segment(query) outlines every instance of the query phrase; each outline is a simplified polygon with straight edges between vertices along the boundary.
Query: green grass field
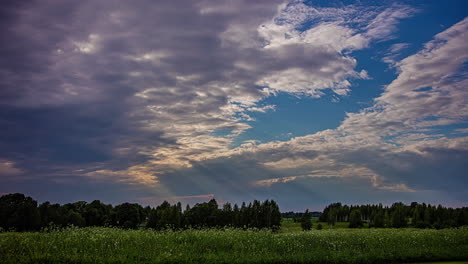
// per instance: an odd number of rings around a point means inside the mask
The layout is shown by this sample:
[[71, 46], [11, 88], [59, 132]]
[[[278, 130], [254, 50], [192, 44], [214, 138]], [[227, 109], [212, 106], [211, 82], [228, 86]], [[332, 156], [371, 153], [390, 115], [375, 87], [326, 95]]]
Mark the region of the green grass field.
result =
[[[313, 230], [309, 232], [293, 231], [274, 233], [267, 231], [215, 230], [196, 230], [157, 232], [150, 230], [126, 230], [110, 228], [84, 228], [80, 229], [67, 229], [53, 232], [19, 233], [0, 233], [0, 263], [397, 263], [435, 261], [453, 261], [468, 260], [468, 228], [439, 230], [401, 229], [335, 229]], [[291, 229], [295, 223], [288, 223], [284, 226]]]

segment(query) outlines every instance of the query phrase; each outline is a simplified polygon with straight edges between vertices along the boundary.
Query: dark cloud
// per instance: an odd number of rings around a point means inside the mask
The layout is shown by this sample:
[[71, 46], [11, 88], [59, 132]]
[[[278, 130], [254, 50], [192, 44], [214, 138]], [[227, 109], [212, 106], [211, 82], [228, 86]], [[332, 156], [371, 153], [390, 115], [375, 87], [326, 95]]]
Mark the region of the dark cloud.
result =
[[127, 120], [123, 111], [113, 105], [106, 105], [100, 104], [99, 107], [91, 105], [81, 106], [66, 106], [35, 109], [1, 106], [0, 123], [5, 128], [0, 131], [2, 155], [16, 161], [20, 167], [33, 174], [39, 169], [41, 173], [52, 172], [56, 166], [86, 167], [104, 163], [113, 168], [125, 168], [136, 162], [142, 162], [148, 159], [145, 155], [139, 154], [140, 148], [145, 146], [149, 141], [154, 146], [175, 143], [162, 137], [162, 133], [155, 131], [141, 131], [135, 126], [133, 121]]

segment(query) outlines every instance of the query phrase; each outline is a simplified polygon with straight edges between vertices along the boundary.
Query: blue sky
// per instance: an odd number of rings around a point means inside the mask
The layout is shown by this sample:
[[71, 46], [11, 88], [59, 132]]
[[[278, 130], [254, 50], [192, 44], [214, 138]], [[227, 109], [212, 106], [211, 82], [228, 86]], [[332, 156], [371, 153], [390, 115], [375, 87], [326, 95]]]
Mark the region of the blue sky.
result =
[[[449, 3], [438, 1], [411, 1], [407, 3], [418, 9], [417, 14], [400, 21], [393, 39], [374, 44], [372, 48], [360, 50], [352, 53], [358, 62], [357, 69], [365, 69], [373, 79], [367, 80], [353, 80], [353, 92], [345, 97], [335, 97], [331, 91], [325, 91], [326, 95], [319, 98], [298, 97], [293, 95], [283, 94], [267, 98], [259, 103], [277, 105], [276, 110], [268, 115], [261, 114], [252, 114], [255, 120], [250, 123], [253, 127], [240, 136], [239, 140], [253, 139], [262, 141], [279, 140], [285, 140], [290, 138], [290, 134], [296, 136], [302, 136], [323, 130], [336, 128], [344, 120], [346, 112], [356, 112], [364, 107], [372, 105], [373, 99], [379, 96], [383, 87], [397, 77], [396, 69], [390, 69], [388, 64], [382, 61], [382, 55], [386, 53], [393, 44], [404, 43], [409, 44], [399, 54], [401, 58], [417, 53], [423, 46], [427, 42], [436, 34], [465, 18], [468, 6], [465, 2]], [[330, 7], [343, 5], [343, 1], [311, 1], [306, 3], [312, 6]], [[461, 123], [462, 128], [467, 126]], [[306, 27], [301, 30], [310, 29]]]
[[467, 70], [468, 52], [466, 47], [468, 26], [467, 1], [215, 1], [127, 2], [83, 1], [72, 3], [51, 0], [47, 1], [6, 2], [1, 8], [0, 117], [0, 193], [22, 192], [41, 201], [64, 202], [99, 199], [113, 204], [128, 201], [154, 205], [166, 200], [194, 204], [214, 197], [222, 202], [239, 202], [257, 199], [276, 199], [284, 210], [320, 209], [330, 202], [358, 203], [429, 202], [457, 206], [466, 205], [468, 142]]

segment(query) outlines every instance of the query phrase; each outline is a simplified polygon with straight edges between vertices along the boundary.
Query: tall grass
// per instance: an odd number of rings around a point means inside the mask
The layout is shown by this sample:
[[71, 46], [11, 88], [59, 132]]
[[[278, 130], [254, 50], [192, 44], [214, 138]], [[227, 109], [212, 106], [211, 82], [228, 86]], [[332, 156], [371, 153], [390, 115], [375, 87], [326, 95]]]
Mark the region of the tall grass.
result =
[[72, 228], [57, 231], [29, 233], [0, 233], [0, 263], [387, 263], [444, 260], [468, 260], [468, 228], [437, 230], [405, 229], [315, 230], [309, 232], [277, 233], [266, 231], [216, 230], [194, 230], [157, 232], [150, 230], [127, 230], [108, 228], [87, 228], [77, 229]]

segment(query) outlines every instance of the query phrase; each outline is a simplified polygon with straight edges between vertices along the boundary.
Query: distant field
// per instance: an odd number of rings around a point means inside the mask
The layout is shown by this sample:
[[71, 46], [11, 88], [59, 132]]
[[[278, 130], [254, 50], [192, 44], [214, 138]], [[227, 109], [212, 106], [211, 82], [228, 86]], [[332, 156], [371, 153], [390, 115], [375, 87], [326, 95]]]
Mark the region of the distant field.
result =
[[[283, 218], [281, 224], [281, 232], [285, 233], [296, 232], [301, 232], [302, 230], [300, 223], [294, 223], [292, 218]], [[329, 225], [325, 222], [318, 222], [318, 218], [312, 218], [312, 220], [313, 224], [312, 229], [316, 229], [318, 224], [321, 224], [323, 229], [348, 229], [349, 222], [337, 222], [333, 227]], [[365, 228], [369, 225], [365, 224], [364, 224], [364, 228]]]
[[0, 263], [398, 263], [432, 261], [453, 261], [468, 260], [468, 228], [437, 230], [405, 229], [337, 229], [313, 230], [309, 232], [296, 232], [274, 233], [266, 231], [216, 230], [189, 230], [178, 232], [157, 232], [149, 230], [127, 230], [108, 228], [83, 228], [41, 233], [0, 233]]

